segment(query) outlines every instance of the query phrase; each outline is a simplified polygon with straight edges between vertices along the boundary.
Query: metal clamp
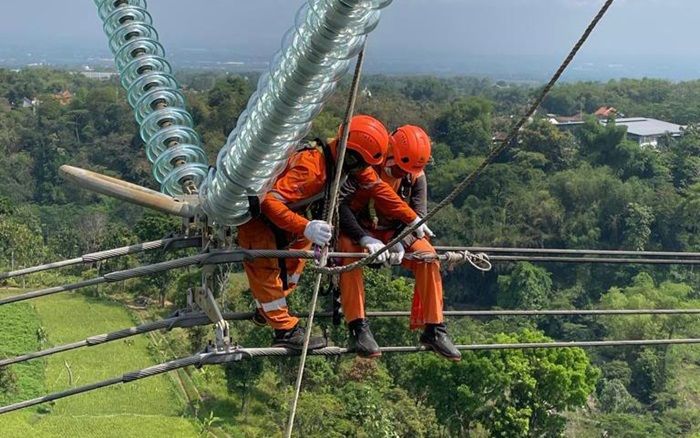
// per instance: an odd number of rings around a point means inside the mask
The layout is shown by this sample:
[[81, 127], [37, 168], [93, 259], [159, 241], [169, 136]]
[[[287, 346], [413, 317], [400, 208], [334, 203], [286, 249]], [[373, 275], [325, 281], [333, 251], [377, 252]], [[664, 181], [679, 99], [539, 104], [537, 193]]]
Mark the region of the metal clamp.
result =
[[188, 305], [192, 308], [196, 307], [202, 310], [215, 325], [215, 342], [214, 347], [219, 351], [227, 351], [231, 349], [232, 344], [230, 336], [230, 331], [228, 322], [224, 319], [221, 311], [212, 294], [209, 282], [212, 277], [210, 267], [204, 267], [205, 270], [210, 271], [203, 275], [203, 286], [194, 288], [188, 290]]

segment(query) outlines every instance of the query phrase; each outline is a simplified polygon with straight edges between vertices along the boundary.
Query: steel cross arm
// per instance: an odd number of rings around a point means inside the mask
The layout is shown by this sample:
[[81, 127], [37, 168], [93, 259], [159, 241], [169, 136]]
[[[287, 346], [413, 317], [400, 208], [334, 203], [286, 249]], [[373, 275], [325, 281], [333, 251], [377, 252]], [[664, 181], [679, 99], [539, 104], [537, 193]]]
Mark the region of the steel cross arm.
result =
[[44, 264], [12, 271], [8, 272], [0, 273], [0, 280], [21, 276], [44, 271], [82, 264], [94, 263], [99, 261], [157, 249], [169, 250], [173, 250], [196, 247], [201, 247], [201, 236], [194, 237], [176, 237], [141, 243], [113, 249], [90, 253], [71, 259]]

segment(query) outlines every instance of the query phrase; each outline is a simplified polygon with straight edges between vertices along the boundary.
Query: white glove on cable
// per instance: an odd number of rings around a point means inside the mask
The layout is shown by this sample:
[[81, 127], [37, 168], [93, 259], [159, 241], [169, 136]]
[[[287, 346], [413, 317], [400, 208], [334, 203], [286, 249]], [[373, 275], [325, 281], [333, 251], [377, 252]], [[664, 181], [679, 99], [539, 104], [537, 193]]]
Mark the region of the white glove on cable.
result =
[[325, 221], [319, 220], [311, 220], [307, 225], [304, 231], [304, 236], [315, 244], [319, 246], [323, 246], [328, 244], [332, 237], [332, 226]]
[[[427, 223], [424, 223], [415, 230], [414, 233], [419, 239], [427, 236], [428, 237], [434, 237], [435, 235], [432, 231], [427, 225]], [[423, 219], [421, 217], [417, 217], [416, 219], [409, 224], [408, 223], [409, 227], [413, 226]]]
[[[383, 242], [377, 239], [370, 236], [364, 236], [360, 241], [360, 245], [367, 249], [370, 254], [374, 254], [380, 250], [385, 246]], [[377, 257], [376, 261], [380, 263], [385, 263], [388, 259], [388, 252], [384, 252]]]
[[399, 265], [401, 264], [405, 254], [404, 246], [403, 246], [402, 242], [399, 242], [390, 248], [389, 253], [389, 264], [394, 265]]

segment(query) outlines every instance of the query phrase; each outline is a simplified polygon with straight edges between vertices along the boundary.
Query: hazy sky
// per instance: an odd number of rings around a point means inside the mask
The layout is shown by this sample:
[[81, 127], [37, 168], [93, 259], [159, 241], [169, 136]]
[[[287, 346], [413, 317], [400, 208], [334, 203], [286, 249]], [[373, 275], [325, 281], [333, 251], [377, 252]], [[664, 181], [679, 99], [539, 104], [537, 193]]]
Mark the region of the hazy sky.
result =
[[[604, 0], [395, 0], [385, 13], [381, 25], [371, 39], [371, 48], [375, 55], [423, 56], [429, 54], [437, 56], [502, 55], [531, 55], [558, 56], [566, 52]], [[166, 48], [232, 48], [239, 51], [267, 56], [275, 51], [285, 30], [292, 24], [294, 14], [303, 0], [149, 0], [149, 7]], [[617, 0], [582, 54], [591, 56], [612, 55], [659, 55], [700, 57], [700, 0]], [[106, 42], [92, 0], [4, 0], [0, 30], [1, 44], [24, 47], [80, 45], [94, 47], [106, 46]]]

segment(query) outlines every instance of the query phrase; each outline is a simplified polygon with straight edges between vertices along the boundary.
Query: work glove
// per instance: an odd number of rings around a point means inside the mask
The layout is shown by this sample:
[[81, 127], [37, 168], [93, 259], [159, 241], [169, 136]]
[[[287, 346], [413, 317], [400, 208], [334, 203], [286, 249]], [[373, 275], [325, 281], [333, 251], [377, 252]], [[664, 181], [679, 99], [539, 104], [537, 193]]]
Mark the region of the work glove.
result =
[[332, 237], [332, 226], [325, 221], [319, 220], [311, 220], [306, 226], [304, 232], [304, 236], [315, 244], [319, 246], [323, 246], [327, 245], [330, 241]]
[[[431, 237], [435, 236], [431, 229], [427, 225], [427, 223], [424, 223], [415, 230], [414, 233], [418, 238]], [[415, 220], [408, 224], [410, 228], [421, 221], [422, 217], [417, 217]]]
[[405, 253], [404, 247], [402, 242], [398, 242], [390, 248], [389, 253], [389, 265], [400, 265], [404, 257]]
[[[370, 236], [363, 236], [359, 242], [361, 246], [368, 250], [369, 253], [372, 254], [376, 253], [384, 247], [384, 243], [377, 239]], [[379, 263], [385, 263], [388, 259], [388, 252], [384, 252], [378, 256], [376, 260]]]

